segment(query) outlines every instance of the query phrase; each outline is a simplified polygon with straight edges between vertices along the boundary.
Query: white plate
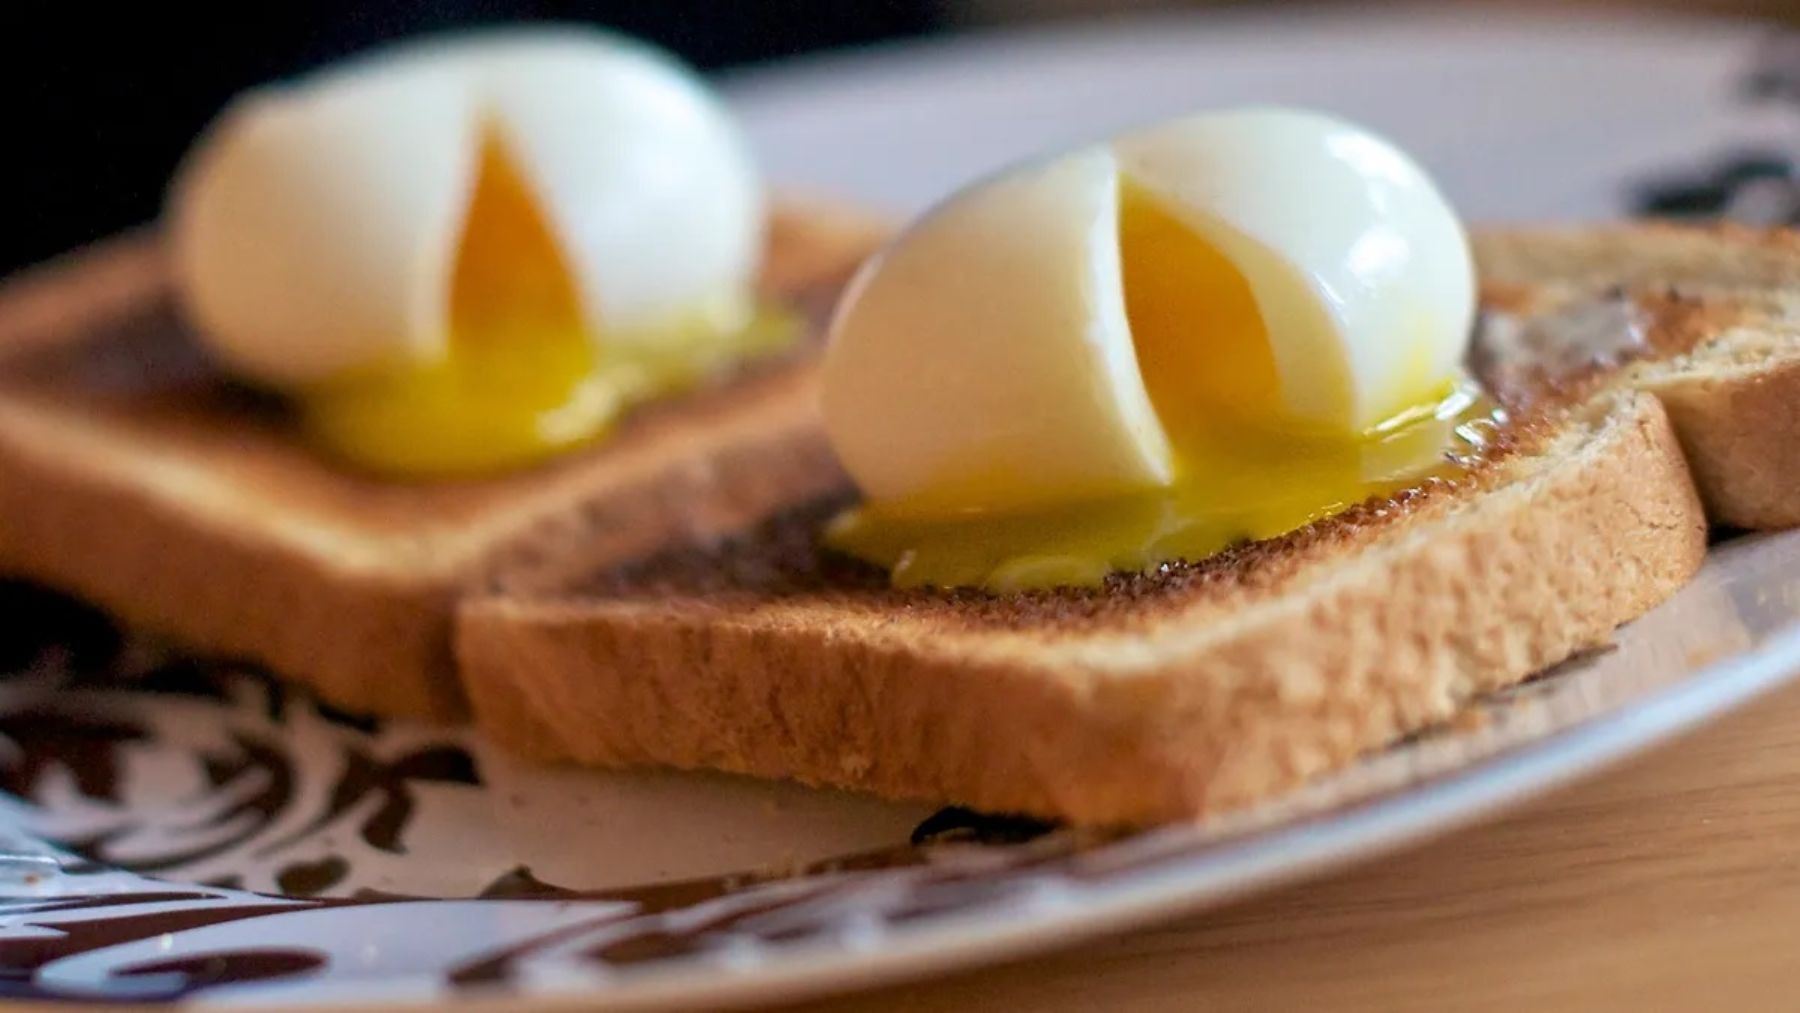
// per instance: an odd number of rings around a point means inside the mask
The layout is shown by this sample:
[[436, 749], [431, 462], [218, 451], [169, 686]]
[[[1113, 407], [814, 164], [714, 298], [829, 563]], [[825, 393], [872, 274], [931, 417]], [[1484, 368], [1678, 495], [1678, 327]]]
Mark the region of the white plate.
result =
[[738, 76], [729, 87], [761, 158], [775, 178], [907, 212], [919, 210], [958, 185], [1028, 154], [1107, 134], [1122, 127], [1202, 108], [1243, 104], [1296, 104], [1334, 111], [1385, 133], [1426, 164], [1465, 216], [1475, 220], [1561, 220], [1614, 217], [1628, 209], [1622, 181], [1684, 165], [1740, 143], [1787, 143], [1795, 134], [1792, 113], [1741, 101], [1743, 79], [1767, 28], [1705, 19], [1530, 16], [1434, 5], [1362, 15], [1320, 9], [1297, 17], [1254, 13], [1135, 19], [1105, 29], [1090, 23], [1026, 33], [971, 36], [949, 44], [901, 46], [846, 56], [826, 56]]
[[[1040, 948], [1211, 904], [1439, 831], [1661, 739], [1770, 687], [1800, 667], [1800, 533], [1737, 539], [1718, 548], [1691, 587], [1621, 634], [1618, 646], [1483, 703], [1470, 721], [1408, 742], [1279, 802], [1214, 822], [1105, 839], [728, 777], [541, 771], [507, 759], [466, 732], [350, 721], [229, 665], [190, 662], [132, 641], [121, 648], [98, 617], [15, 588], [0, 589], [1, 647], [45, 648], [0, 687], [0, 821], [0, 996], [409, 1004], [452, 997], [497, 1008], [759, 1002], [927, 973]], [[1619, 210], [1626, 178], [1698, 161], [1760, 120], [1730, 102], [1756, 33], [1698, 22], [1619, 28], [1390, 16], [1378, 21], [1180, 20], [893, 50], [741, 77], [734, 95], [782, 179], [907, 208], [1022, 151], [1178, 109], [1251, 97], [1325, 105], [1380, 125], [1435, 164], [1464, 205], [1486, 215], [1590, 216]], [[86, 676], [135, 672], [127, 688]], [[940, 843], [908, 843], [923, 820]]]

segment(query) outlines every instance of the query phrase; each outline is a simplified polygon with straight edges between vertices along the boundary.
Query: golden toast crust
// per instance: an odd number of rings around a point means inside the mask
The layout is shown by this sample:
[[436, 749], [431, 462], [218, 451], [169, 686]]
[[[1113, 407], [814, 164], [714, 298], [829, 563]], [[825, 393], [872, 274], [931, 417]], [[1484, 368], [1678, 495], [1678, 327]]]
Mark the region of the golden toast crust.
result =
[[1352, 536], [1300, 549], [1290, 576], [1265, 589], [1218, 595], [1186, 587], [1153, 604], [1154, 620], [1044, 634], [947, 620], [941, 610], [887, 612], [827, 595], [757, 601], [638, 597], [555, 603], [496, 597], [466, 608], [457, 643], [468, 689], [484, 728], [506, 745], [532, 755], [609, 766], [647, 764], [713, 768], [1089, 823], [1148, 823], [1187, 817], [1264, 797], [1451, 713], [1469, 695], [1503, 685], [1604, 640], [1615, 626], [1671, 594], [1697, 569], [1705, 548], [1705, 522], [1665, 416], [1653, 397], [1621, 398], [1601, 419], [1514, 466], [1533, 470], [1484, 495], [1424, 503], [1402, 523], [1358, 526]]
[[[541, 545], [580, 541], [585, 559], [602, 562], [677, 536], [695, 537], [743, 523], [787, 494], [832, 472], [812, 413], [812, 371], [804, 354], [633, 414], [610, 441], [540, 468], [480, 481], [411, 484], [367, 478], [317, 458], [299, 442], [274, 406], [225, 383], [200, 359], [172, 313], [161, 255], [152, 237], [142, 235], [9, 284], [0, 304], [0, 569], [79, 593], [131, 621], [211, 652], [245, 657], [306, 683], [338, 707], [374, 713], [452, 718], [465, 710], [449, 652], [453, 603], [514, 561], [542, 553]], [[823, 301], [886, 230], [847, 210], [796, 206], [777, 212], [763, 284], [784, 297]]]
[[[864, 574], [732, 556], [732, 549], [697, 548], [687, 565], [667, 556], [566, 583], [563, 592], [494, 595], [464, 604], [456, 642], [465, 682], [483, 726], [504, 744], [539, 757], [603, 765], [653, 764], [714, 768], [1094, 824], [1143, 823], [1192, 817], [1262, 799], [1448, 716], [1473, 695], [1508, 685], [1592, 645], [1679, 588], [1702, 562], [1708, 521], [1694, 479], [1721, 522], [1784, 525], [1795, 521], [1800, 425], [1783, 406], [1800, 402], [1800, 348], [1785, 300], [1800, 293], [1800, 246], [1788, 237], [1644, 227], [1489, 235], [1480, 243], [1485, 283], [1510, 291], [1518, 312], [1541, 313], [1621, 287], [1651, 309], [1642, 361], [1538, 380], [1544, 420], [1464, 487], [1366, 507], [1298, 534], [1156, 577], [1119, 582], [1108, 592], [999, 597], [890, 592]], [[753, 554], [781, 540], [767, 528], [742, 543]]]

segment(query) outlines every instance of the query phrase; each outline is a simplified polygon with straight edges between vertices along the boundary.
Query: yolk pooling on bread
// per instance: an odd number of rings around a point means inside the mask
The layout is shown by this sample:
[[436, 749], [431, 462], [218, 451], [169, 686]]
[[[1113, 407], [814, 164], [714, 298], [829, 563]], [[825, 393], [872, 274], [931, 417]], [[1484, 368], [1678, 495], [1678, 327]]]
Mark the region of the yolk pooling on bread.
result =
[[1366, 500], [1463, 473], [1467, 459], [1480, 452], [1498, 408], [1472, 385], [1458, 385], [1429, 407], [1355, 441], [1248, 429], [1216, 432], [1215, 438], [1189, 445], [1178, 480], [1168, 487], [1026, 512], [983, 512], [951, 517], [905, 515], [869, 503], [838, 517], [826, 535], [831, 547], [889, 569], [896, 587], [981, 587], [1000, 592], [1060, 586], [1097, 586], [1112, 572], [1142, 572], [1166, 562], [1200, 560], [1241, 542], [1276, 537]]
[[1121, 181], [1119, 238], [1127, 318], [1144, 384], [1174, 452], [1175, 476], [1169, 485], [1102, 498], [1013, 511], [911, 511], [905, 503], [868, 503], [839, 517], [826, 534], [830, 547], [890, 569], [895, 586], [978, 586], [997, 591], [1100, 584], [1110, 573], [1145, 571], [1164, 562], [1204, 559], [1238, 542], [1276, 537], [1368, 499], [1460, 473], [1463, 461], [1481, 448], [1485, 420], [1496, 417], [1497, 408], [1471, 381], [1429, 381], [1421, 367], [1394, 378], [1399, 412], [1365, 431], [1346, 433], [1299, 425], [1283, 410], [1281, 384], [1267, 328], [1249, 283], [1232, 261], [1127, 179]]
[[571, 273], [530, 187], [492, 129], [484, 139], [455, 261], [450, 292], [448, 353], [434, 361], [357, 370], [299, 392], [304, 428], [320, 447], [359, 466], [381, 473], [425, 477], [487, 472], [541, 460], [604, 435], [627, 407], [681, 389], [733, 362], [786, 349], [800, 333], [792, 315], [755, 303], [742, 293], [726, 292], [648, 333], [589, 335]]

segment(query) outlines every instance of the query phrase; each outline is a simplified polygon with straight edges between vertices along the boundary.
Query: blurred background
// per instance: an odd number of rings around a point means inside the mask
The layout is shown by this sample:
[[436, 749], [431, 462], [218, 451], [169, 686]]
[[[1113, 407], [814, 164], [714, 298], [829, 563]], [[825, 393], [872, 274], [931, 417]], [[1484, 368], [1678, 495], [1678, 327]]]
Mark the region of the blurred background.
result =
[[[338, 0], [231, 5], [108, 5], [17, 1], [0, 10], [0, 86], [11, 97], [14, 181], [0, 247], [0, 271], [45, 257], [154, 216], [166, 177], [197, 130], [238, 89], [416, 31], [535, 18], [598, 23], [648, 38], [739, 82], [750, 113], [767, 120], [758, 142], [817, 183], [868, 193], [904, 210], [1015, 150], [1186, 106], [1190, 95], [1152, 96], [1157, 79], [1143, 68], [1136, 78], [1082, 75], [1083, 61], [1100, 55], [1067, 58], [1044, 69], [1033, 87], [1039, 106], [1007, 105], [1006, 83], [979, 77], [985, 57], [978, 45], [940, 72], [971, 76], [971, 102], [989, 102], [998, 128], [1050, 115], [1059, 89], [1091, 106], [1105, 99], [1106, 81], [1132, 95], [1148, 97], [1085, 113], [1074, 108], [1066, 122], [988, 131], [977, 119], [953, 136], [967, 141], [966, 157], [935, 160], [897, 142], [886, 155], [844, 134], [842, 119], [796, 117], [791, 100], [778, 116], [767, 107], [791, 84], [762, 70], [795, 56], [932, 36], [994, 40], [996, 28], [1026, 27], [1058, 40], [1057, 46], [1115, 31], [1121, 23], [1138, 23], [1140, 46], [1155, 49], [1169, 34], [1156, 26], [1224, 25], [1222, 38], [1275, 38], [1273, 24], [1325, 26], [1286, 45], [1298, 58], [1315, 48], [1317, 72], [1272, 82], [1254, 76], [1222, 81], [1217, 94], [1338, 103], [1404, 135], [1408, 126], [1391, 99], [1356, 89], [1381, 75], [1362, 65], [1340, 67], [1334, 39], [1407, 65], [1432, 54], [1393, 34], [1413, 17], [1353, 3], [1168, 2], [1168, 0]], [[1430, 6], [1428, 18], [1469, 47], [1468, 36], [1501, 13], [1578, 18], [1586, 38], [1654, 16], [1658, 10], [1758, 18], [1769, 25], [1800, 22], [1800, 0], [1455, 0]], [[1677, 106], [1697, 87], [1713, 102], [1718, 76], [1741, 70], [1690, 66], [1697, 57], [1684, 49], [1663, 68], [1654, 53], [1592, 82], [1602, 97], [1617, 91], [1646, 109], [1645, 86], [1666, 89]], [[1465, 129], [1498, 137], [1486, 91], [1501, 88], [1454, 63], [1388, 90], [1419, 91], [1419, 80], [1439, 80], [1452, 94], [1434, 118], [1474, 116]], [[1621, 130], [1619, 159], [1653, 169], [1672, 141], [1626, 123], [1588, 120]], [[1489, 213], [1562, 213], [1600, 205], [1591, 193], [1552, 194], [1550, 199], [1498, 201]], [[1161, 52], [1145, 56], [1183, 65], [1244, 51], [1241, 45], [1195, 53]], [[1618, 52], [1646, 50], [1642, 34], [1616, 29]], [[1552, 102], [1560, 78], [1511, 105]], [[915, 119], [956, 113], [955, 100], [913, 112]], [[867, 113], [901, 118], [904, 103], [889, 101]], [[1690, 143], [1697, 173], [1709, 172], [1705, 148]], [[819, 73], [799, 80], [828, 92], [835, 80]], [[1664, 110], [1675, 126], [1705, 111]], [[899, 81], [886, 95], [931, 91]], [[1192, 66], [1167, 72], [1189, 88]], [[1493, 45], [1509, 45], [1504, 23]], [[1458, 157], [1446, 140], [1440, 158]]]

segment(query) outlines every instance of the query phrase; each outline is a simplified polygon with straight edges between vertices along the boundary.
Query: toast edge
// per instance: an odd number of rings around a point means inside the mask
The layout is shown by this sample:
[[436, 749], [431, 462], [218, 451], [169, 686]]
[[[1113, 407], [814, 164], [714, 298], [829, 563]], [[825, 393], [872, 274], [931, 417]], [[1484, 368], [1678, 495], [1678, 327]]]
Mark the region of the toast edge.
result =
[[[423, 674], [449, 669], [452, 589], [442, 584], [405, 582], [366, 576], [349, 580], [303, 555], [199, 526], [100, 478], [46, 467], [42, 460], [0, 440], [0, 538], [7, 572], [74, 593], [133, 623], [184, 642], [204, 642], [211, 653], [262, 664], [306, 682], [323, 699], [335, 705], [381, 713], [445, 719], [466, 713], [455, 684]], [[123, 511], [136, 515], [132, 525], [116, 523]]]
[[1669, 414], [1712, 522], [1753, 531], [1800, 526], [1800, 492], [1794, 480], [1800, 472], [1800, 358], [1785, 358], [1766, 368], [1741, 369], [1720, 375], [1682, 374], [1646, 385], [1661, 400]]
[[[304, 658], [304, 669], [327, 701], [363, 704], [380, 711], [438, 717], [463, 713], [457, 688], [412, 674], [449, 664], [450, 603], [444, 589], [379, 580], [346, 583], [322, 572], [314, 562], [273, 544], [260, 545], [185, 522], [128, 485], [110, 481], [99, 470], [65, 467], [57, 448], [29, 424], [23, 432], [0, 434], [0, 541], [8, 573], [62, 588], [154, 630], [209, 640], [222, 653], [279, 666]], [[8, 281], [1, 326], [7, 355], [29, 351], [128, 314], [165, 291], [165, 260], [152, 232], [143, 229], [71, 254]], [[143, 523], [123, 526], [115, 518], [129, 512]]]
[[1169, 647], [1120, 671], [1097, 672], [1058, 656], [1056, 643], [1007, 655], [959, 656], [954, 643], [884, 636], [827, 614], [813, 622], [769, 614], [685, 615], [669, 610], [596, 615], [575, 605], [490, 598], [463, 605], [455, 643], [465, 685], [483, 728], [503, 745], [530, 756], [604, 766], [650, 764], [729, 771], [1095, 824], [1142, 824], [1197, 817], [1272, 795], [1451, 714], [1460, 703], [1607, 640], [1613, 629], [1668, 597], [1697, 570], [1705, 553], [1706, 519], [1666, 411], [1651, 395], [1626, 395], [1576, 455], [1464, 505], [1426, 530], [1403, 529], [1227, 636], [1182, 638], [1179, 628], [1156, 635]]
[[[255, 524], [217, 523], [146, 487], [144, 480], [73, 455], [35, 415], [25, 413], [0, 426], [0, 561], [8, 572], [77, 594], [134, 624], [223, 655], [259, 663], [309, 687], [327, 702], [356, 712], [445, 720], [467, 716], [467, 702], [453, 668], [451, 640], [454, 604], [523, 553], [543, 554], [551, 540], [583, 526], [607, 525], [610, 500], [578, 502], [562, 514], [533, 517], [505, 552], [424, 574], [381, 568], [352, 572], [311, 550], [256, 535]], [[651, 534], [699, 536], [717, 525], [740, 524], [797, 485], [836, 475], [807, 395], [816, 368], [799, 362], [741, 407], [755, 429], [712, 460], [677, 458], [654, 476], [623, 491]], [[27, 351], [126, 314], [165, 291], [166, 261], [152, 231], [145, 229], [81, 250], [8, 280], [0, 312], [1, 354]], [[839, 284], [890, 231], [883, 218], [837, 202], [804, 199], [778, 201], [770, 221], [771, 257], [763, 284], [778, 291]], [[643, 551], [642, 539], [601, 541], [629, 551]]]

